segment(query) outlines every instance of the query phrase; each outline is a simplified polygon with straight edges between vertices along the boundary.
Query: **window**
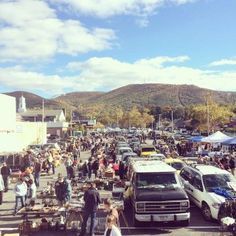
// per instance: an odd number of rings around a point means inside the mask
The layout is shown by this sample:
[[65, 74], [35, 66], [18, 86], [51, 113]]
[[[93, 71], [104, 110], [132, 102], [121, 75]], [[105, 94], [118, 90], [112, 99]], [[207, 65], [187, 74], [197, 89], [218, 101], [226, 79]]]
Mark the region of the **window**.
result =
[[232, 185], [236, 185], [236, 181], [234, 177], [230, 174], [210, 174], [208, 175], [204, 175], [203, 178], [203, 182], [207, 192], [213, 192], [215, 188], [230, 189], [232, 189], [232, 187], [230, 187], [230, 183]]
[[145, 188], [143, 187], [149, 188], [147, 187], [154, 188], [167, 188], [168, 186], [172, 186], [177, 184], [177, 182], [176, 177], [174, 173], [140, 173], [135, 177], [137, 177], [136, 180], [137, 180], [136, 184], [138, 188]]
[[142, 150], [142, 152], [155, 152], [155, 148], [153, 147], [143, 147]]
[[189, 181], [192, 179], [192, 175], [191, 175], [190, 171], [184, 168], [184, 170], [183, 168], [180, 174], [180, 175], [184, 180]]
[[180, 162], [174, 162], [169, 164], [171, 165], [171, 166], [177, 170], [181, 170], [184, 166], [184, 164]]
[[197, 189], [201, 191], [203, 191], [203, 187], [201, 179], [201, 176], [198, 174], [196, 174], [193, 179], [192, 181], [192, 185]]

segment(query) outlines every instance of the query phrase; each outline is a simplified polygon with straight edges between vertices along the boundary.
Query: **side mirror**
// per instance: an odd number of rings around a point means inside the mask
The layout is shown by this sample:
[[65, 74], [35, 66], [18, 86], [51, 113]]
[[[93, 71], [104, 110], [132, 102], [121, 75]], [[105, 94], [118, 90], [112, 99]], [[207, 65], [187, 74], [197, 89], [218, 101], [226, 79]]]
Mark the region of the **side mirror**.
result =
[[189, 181], [185, 180], [184, 179], [183, 183], [184, 188], [186, 185], [189, 185]]

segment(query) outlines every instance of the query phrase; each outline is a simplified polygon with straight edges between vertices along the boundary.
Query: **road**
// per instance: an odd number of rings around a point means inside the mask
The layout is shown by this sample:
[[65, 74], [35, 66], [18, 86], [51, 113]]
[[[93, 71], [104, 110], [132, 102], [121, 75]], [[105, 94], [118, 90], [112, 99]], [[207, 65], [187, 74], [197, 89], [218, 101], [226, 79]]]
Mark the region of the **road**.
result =
[[[122, 224], [121, 227], [123, 235], [133, 235], [131, 236], [140, 235], [172, 235], [176, 236], [179, 235], [183, 236], [192, 235], [210, 236], [221, 235], [229, 235], [225, 233], [223, 234], [219, 232], [219, 225], [215, 222], [206, 222], [201, 215], [200, 210], [194, 206], [191, 206], [191, 219], [189, 227], [182, 228], [172, 223], [166, 224], [148, 224], [141, 228], [133, 228], [131, 218], [131, 212], [127, 211], [126, 217], [128, 221], [129, 225], [129, 229]], [[22, 218], [18, 216], [13, 216], [13, 211], [15, 202], [14, 198], [15, 198], [14, 194], [12, 190], [15, 185], [11, 184], [10, 189], [7, 193], [4, 193], [4, 198], [3, 205], [0, 206], [0, 231], [5, 231], [17, 229], [19, 223], [22, 222]], [[56, 179], [57, 174], [61, 173], [65, 176], [65, 168], [63, 164], [56, 169], [56, 174], [52, 176], [47, 176], [41, 177], [41, 181], [39, 191], [45, 186], [49, 180]], [[67, 232], [69, 233], [62, 232], [62, 234], [59, 232], [41, 232], [39, 233], [35, 233], [35, 236], [55, 236], [53, 235], [62, 236], [73, 236], [77, 234], [74, 232]], [[81, 154], [82, 159], [87, 159], [89, 155], [88, 151]]]

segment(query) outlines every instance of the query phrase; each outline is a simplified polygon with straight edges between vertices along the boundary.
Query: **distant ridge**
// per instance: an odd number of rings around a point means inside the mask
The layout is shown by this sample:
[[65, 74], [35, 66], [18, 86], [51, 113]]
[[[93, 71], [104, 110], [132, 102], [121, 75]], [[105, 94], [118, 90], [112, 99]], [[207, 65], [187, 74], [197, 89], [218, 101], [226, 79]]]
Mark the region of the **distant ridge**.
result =
[[[64, 107], [67, 109], [77, 109], [81, 105], [90, 105], [103, 104], [109, 106], [120, 106], [127, 108], [134, 106], [172, 106], [176, 107], [180, 106], [183, 107], [195, 104], [203, 103], [207, 94], [211, 94], [212, 99], [221, 104], [225, 104], [236, 103], [236, 92], [225, 92], [206, 89], [191, 85], [182, 85], [160, 84], [132, 84], [130, 85], [124, 86], [113, 90], [109, 92], [73, 92], [61, 95], [53, 99], [45, 99], [45, 107], [54, 108], [60, 108]], [[42, 97], [29, 92], [15, 91], [16, 92], [6, 93], [6, 94], [17, 98], [17, 102], [22, 93], [26, 99], [27, 105], [30, 108], [40, 108], [42, 105]]]
[[121, 105], [122, 107], [141, 106], [188, 106], [192, 104], [197, 104], [205, 102], [205, 98], [210, 92], [212, 99], [221, 104], [227, 104], [236, 102], [236, 92], [224, 92], [205, 89], [196, 86], [190, 85], [182, 85], [160, 84], [132, 84], [130, 85], [124, 86], [106, 93], [96, 92], [79, 92], [66, 94], [55, 99], [57, 102], [58, 100], [63, 101], [70, 102], [71, 105], [77, 106], [78, 103], [86, 105], [91, 104], [102, 104], [116, 106]]

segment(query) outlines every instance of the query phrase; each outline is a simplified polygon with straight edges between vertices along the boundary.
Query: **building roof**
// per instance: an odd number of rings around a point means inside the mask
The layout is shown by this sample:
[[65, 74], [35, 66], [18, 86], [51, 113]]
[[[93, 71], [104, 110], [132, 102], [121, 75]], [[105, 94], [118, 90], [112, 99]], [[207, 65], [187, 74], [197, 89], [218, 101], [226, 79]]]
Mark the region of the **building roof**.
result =
[[172, 167], [165, 163], [161, 161], [155, 160], [144, 160], [142, 161], [135, 161], [133, 164], [133, 168], [136, 173], [158, 173], [163, 172], [161, 173], [170, 172], [176, 172], [176, 170]]
[[[33, 117], [42, 115], [42, 110], [27, 110], [27, 111], [20, 114], [21, 116], [26, 117]], [[63, 110], [44, 110], [44, 116], [60, 116], [61, 112], [63, 112]]]

